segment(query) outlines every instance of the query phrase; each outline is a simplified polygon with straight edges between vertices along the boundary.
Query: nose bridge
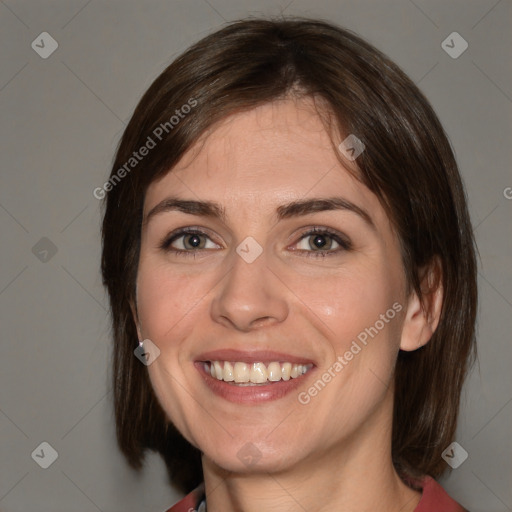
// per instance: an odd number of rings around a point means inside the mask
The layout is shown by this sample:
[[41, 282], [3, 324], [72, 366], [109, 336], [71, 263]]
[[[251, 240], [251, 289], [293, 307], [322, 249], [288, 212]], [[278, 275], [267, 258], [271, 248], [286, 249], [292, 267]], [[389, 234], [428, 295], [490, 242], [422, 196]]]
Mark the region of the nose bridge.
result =
[[236, 252], [232, 256], [232, 265], [230, 270], [222, 281], [211, 304], [211, 314], [214, 321], [227, 325], [246, 331], [262, 323], [269, 324], [281, 322], [285, 319], [288, 313], [288, 307], [283, 287], [276, 278], [268, 267], [269, 259], [262, 247], [250, 237], [238, 245]]

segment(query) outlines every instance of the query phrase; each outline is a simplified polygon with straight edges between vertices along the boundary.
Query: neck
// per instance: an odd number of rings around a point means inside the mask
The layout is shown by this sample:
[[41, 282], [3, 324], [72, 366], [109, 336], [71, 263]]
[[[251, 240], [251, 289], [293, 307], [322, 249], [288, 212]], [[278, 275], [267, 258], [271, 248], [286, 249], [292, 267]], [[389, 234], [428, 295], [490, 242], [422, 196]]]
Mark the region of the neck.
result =
[[[322, 512], [354, 512], [376, 512], [413, 512], [422, 495], [405, 485], [396, 472], [391, 461], [391, 428], [385, 429], [383, 425], [391, 425], [391, 418], [372, 418], [349, 439], [329, 447], [322, 452], [317, 452], [279, 472], [265, 471], [257, 473], [233, 473], [222, 469], [207, 457], [203, 457], [203, 466], [208, 512], [257, 512], [264, 511], [297, 512], [307, 511]], [[383, 414], [391, 414], [392, 408], [387, 407]]]

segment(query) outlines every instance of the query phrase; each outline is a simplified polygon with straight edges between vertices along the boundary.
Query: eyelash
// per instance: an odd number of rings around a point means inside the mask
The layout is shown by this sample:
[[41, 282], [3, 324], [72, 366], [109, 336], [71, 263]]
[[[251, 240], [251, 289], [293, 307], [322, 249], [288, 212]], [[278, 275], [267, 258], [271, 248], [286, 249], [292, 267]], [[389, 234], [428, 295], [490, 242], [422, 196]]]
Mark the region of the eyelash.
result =
[[[340, 247], [334, 250], [325, 250], [311, 251], [300, 249], [297, 251], [306, 253], [308, 257], [316, 258], [336, 255], [343, 251], [348, 251], [352, 249], [352, 245], [350, 241], [342, 236], [337, 232], [328, 228], [320, 227], [315, 227], [302, 234], [296, 244], [309, 236], [318, 235], [326, 235], [333, 240], [338, 243]], [[196, 228], [186, 228], [171, 234], [163, 240], [159, 247], [163, 251], [186, 257], [191, 257], [195, 258], [199, 252], [209, 249], [184, 250], [171, 248], [171, 244], [183, 236], [192, 235], [204, 236], [210, 238], [208, 234], [201, 230]]]

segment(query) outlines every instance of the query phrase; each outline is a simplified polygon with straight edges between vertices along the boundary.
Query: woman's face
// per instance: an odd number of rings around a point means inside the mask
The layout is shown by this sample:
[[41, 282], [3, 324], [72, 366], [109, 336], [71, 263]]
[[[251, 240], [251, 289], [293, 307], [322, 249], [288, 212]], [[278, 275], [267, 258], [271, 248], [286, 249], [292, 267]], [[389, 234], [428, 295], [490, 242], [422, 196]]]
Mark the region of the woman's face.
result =
[[229, 117], [189, 151], [172, 171], [151, 185], [146, 193], [137, 286], [137, 317], [140, 339], [148, 339], [160, 348], [160, 355], [148, 368], [152, 385], [164, 410], [183, 435], [206, 455], [207, 460], [230, 471], [277, 471], [350, 447], [371, 445], [373, 440], [389, 436], [391, 426], [392, 378], [406, 307], [405, 284], [398, 241], [376, 196], [357, 180], [338, 162], [328, 135], [310, 100], [283, 100]]

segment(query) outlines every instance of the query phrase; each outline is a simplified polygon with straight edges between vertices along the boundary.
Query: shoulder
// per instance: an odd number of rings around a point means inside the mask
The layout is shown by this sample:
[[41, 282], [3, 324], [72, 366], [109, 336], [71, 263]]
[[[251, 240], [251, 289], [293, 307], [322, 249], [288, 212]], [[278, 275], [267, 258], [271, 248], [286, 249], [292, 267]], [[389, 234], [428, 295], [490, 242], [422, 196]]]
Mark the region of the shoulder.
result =
[[460, 505], [460, 504], [453, 500], [438, 482], [429, 476], [425, 476], [418, 484], [422, 489], [422, 497], [414, 512], [469, 512]]
[[164, 512], [196, 512], [199, 504], [202, 500], [204, 496], [204, 484], [201, 484], [191, 492], [170, 508]]

